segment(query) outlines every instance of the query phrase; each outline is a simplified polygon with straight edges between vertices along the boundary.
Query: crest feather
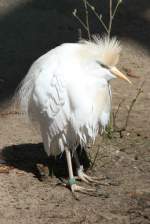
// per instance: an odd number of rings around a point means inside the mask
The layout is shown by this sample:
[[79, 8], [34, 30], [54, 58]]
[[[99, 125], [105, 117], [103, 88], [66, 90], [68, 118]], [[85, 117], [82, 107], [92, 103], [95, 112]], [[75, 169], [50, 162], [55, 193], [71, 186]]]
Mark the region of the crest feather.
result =
[[114, 37], [110, 39], [106, 36], [102, 37], [99, 36], [101, 35], [93, 35], [91, 41], [81, 40], [80, 44], [81, 43], [87, 46], [93, 53], [97, 59], [105, 65], [112, 67], [116, 65], [118, 63], [120, 54], [121, 48], [119, 41]]

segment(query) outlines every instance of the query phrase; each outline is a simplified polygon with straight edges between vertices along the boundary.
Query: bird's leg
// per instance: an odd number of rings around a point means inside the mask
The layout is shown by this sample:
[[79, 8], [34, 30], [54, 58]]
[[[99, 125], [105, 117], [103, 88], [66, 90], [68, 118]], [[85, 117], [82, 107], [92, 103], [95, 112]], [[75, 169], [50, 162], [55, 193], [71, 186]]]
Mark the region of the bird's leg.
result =
[[70, 150], [66, 147], [65, 149], [67, 161], [68, 168], [69, 174], [69, 178], [68, 183], [70, 187], [72, 192], [78, 191], [81, 192], [86, 193], [90, 192], [94, 192], [96, 190], [92, 189], [87, 189], [83, 187], [77, 185], [76, 182], [75, 178], [74, 178], [72, 166], [71, 154]]
[[76, 184], [75, 179], [73, 173], [72, 165], [71, 156], [70, 150], [66, 147], [65, 151], [66, 153], [67, 164], [68, 166], [69, 178], [68, 182], [70, 186], [72, 191], [74, 191], [72, 186], [75, 184]]
[[102, 177], [100, 178], [88, 176], [88, 175], [84, 173], [83, 169], [83, 165], [80, 165], [80, 164], [77, 152], [75, 150], [73, 157], [74, 157], [75, 165], [76, 163], [77, 173], [77, 178], [75, 179], [79, 179], [87, 183], [91, 183], [100, 184], [102, 179], [103, 181], [105, 178], [106, 177]]

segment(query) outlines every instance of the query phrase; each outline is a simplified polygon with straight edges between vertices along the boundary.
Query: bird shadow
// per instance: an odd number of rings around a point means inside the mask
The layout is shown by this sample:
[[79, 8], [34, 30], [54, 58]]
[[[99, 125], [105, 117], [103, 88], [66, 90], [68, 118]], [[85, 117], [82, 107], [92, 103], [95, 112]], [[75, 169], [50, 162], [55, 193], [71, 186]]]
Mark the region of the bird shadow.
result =
[[[3, 148], [1, 154], [6, 163], [6, 165], [11, 166], [20, 170], [27, 172], [33, 173], [35, 177], [39, 179], [40, 180], [42, 180], [41, 175], [37, 166], [37, 164], [40, 164], [48, 168], [49, 172], [49, 176], [55, 176], [58, 178], [63, 178], [68, 176], [67, 162], [66, 161], [65, 153], [63, 153], [55, 157], [54, 156], [50, 156], [48, 157], [44, 150], [43, 143], [33, 144], [29, 143], [31, 144], [23, 144], [7, 146], [8, 147]], [[77, 151], [81, 164], [83, 164], [85, 170], [87, 170], [90, 166], [90, 161], [86, 152], [83, 148], [82, 151], [80, 145], [77, 149]], [[76, 172], [74, 163], [73, 161], [73, 166], [74, 172]]]

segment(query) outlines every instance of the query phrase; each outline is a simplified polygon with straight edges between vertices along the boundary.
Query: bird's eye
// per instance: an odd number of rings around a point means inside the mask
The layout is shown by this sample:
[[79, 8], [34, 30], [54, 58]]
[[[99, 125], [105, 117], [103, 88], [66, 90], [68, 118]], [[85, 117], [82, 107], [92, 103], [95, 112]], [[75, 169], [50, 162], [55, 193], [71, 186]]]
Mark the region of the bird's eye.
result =
[[106, 69], [110, 69], [108, 66], [99, 61], [96, 61], [97, 64], [101, 66], [101, 67]]

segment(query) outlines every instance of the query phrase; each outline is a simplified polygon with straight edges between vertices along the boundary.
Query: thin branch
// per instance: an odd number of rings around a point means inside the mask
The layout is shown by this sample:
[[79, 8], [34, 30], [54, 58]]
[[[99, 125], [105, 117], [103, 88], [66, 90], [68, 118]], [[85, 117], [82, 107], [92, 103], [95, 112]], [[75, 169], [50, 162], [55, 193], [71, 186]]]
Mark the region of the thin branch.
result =
[[97, 18], [100, 22], [107, 33], [108, 33], [108, 31], [107, 27], [102, 18], [102, 17], [101, 13], [100, 16], [96, 11], [94, 6], [92, 5], [87, 1], [87, 4], [88, 6], [92, 11]]
[[80, 28], [78, 30], [78, 39], [81, 40], [82, 38], [82, 32]]
[[112, 26], [112, 22], [113, 18], [112, 15], [112, 0], [110, 0], [109, 3], [109, 18], [108, 31], [108, 36], [110, 39], [111, 30]]
[[128, 115], [127, 113], [126, 121], [124, 127], [125, 131], [128, 125], [130, 115], [133, 108], [140, 94], [143, 93], [142, 86], [143, 88], [144, 83], [144, 81], [141, 85], [141, 87], [139, 88], [137, 93], [135, 97], [132, 101], [128, 110]]
[[118, 1], [114, 10], [112, 17], [113, 20], [114, 18], [116, 13], [119, 6], [122, 2], [122, 0], [118, 0]]
[[[126, 121], [125, 119], [125, 124], [121, 127], [120, 128], [116, 126], [118, 125], [115, 124], [114, 126], [114, 130], [112, 131], [117, 132], [120, 134], [120, 137], [123, 137], [122, 131], [123, 132], [124, 130], [125, 132], [128, 126], [130, 116], [134, 106], [137, 101], [137, 100], [139, 96], [143, 91], [143, 89], [142, 89], [144, 85], [145, 81], [143, 81], [140, 87], [139, 89], [138, 87], [137, 93], [135, 97], [131, 102], [129, 108], [127, 112]], [[121, 102], [120, 107], [118, 104], [119, 109], [120, 108], [122, 104]], [[115, 117], [115, 121], [116, 123], [116, 118]]]
[[86, 25], [87, 29], [88, 39], [91, 40], [90, 28], [89, 23], [89, 17], [87, 5], [87, 0], [83, 0], [85, 9], [85, 13]]
[[123, 98], [118, 105], [117, 109], [113, 114], [113, 122], [115, 127], [115, 123], [117, 122], [115, 122], [118, 114], [122, 105], [125, 101], [125, 98]]
[[94, 166], [98, 156], [100, 150], [100, 146], [98, 144], [97, 150], [92, 163], [90, 169], [91, 167], [91, 171], [92, 170]]
[[91, 4], [90, 4], [88, 0], [82, 0], [84, 4], [85, 12], [85, 22], [77, 15], [77, 11], [76, 8], [73, 12], [73, 14], [83, 27], [87, 32], [87, 34], [90, 41], [91, 37], [89, 21], [89, 15], [88, 6], [103, 27], [107, 34], [109, 38], [111, 33], [113, 20], [117, 11], [118, 8], [122, 1], [123, 0], [118, 0], [114, 10], [113, 12], [112, 7], [112, 0], [109, 0], [109, 23], [107, 28], [107, 26], [103, 20], [102, 15], [102, 14], [99, 15], [97, 11], [96, 11], [94, 6]]
[[74, 17], [78, 20], [85, 30], [88, 32], [88, 29], [86, 25], [80, 18], [77, 14], [77, 10], [75, 9], [73, 12]]
[[109, 0], [109, 19], [108, 32], [108, 36], [110, 39], [110, 35], [111, 33], [113, 20], [116, 14], [117, 10], [119, 6], [122, 2], [122, 0], [118, 0], [114, 10], [113, 12], [112, 5], [112, 0]]

